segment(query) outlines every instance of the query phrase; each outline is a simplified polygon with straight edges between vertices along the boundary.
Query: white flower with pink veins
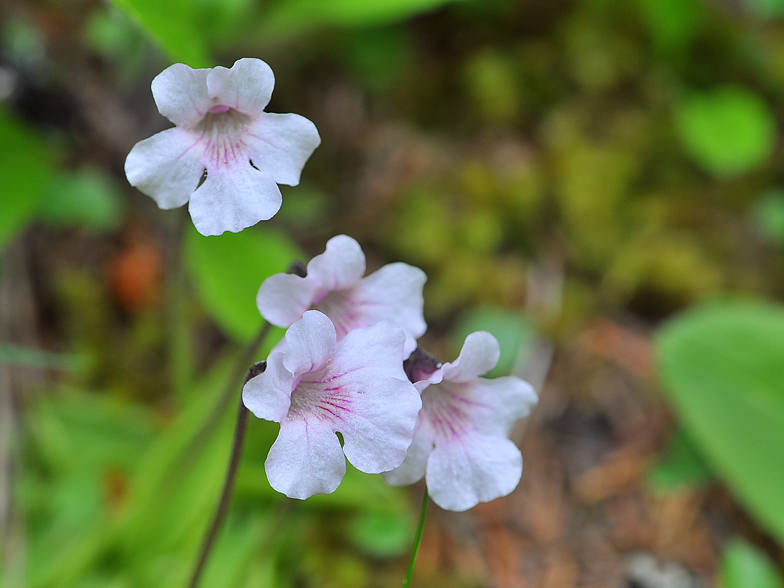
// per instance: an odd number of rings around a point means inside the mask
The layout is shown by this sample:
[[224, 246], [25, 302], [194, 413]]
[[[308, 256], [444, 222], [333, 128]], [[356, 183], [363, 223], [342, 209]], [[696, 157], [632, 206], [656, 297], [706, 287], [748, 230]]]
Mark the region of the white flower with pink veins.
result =
[[520, 451], [508, 438], [515, 421], [528, 415], [538, 399], [532, 387], [517, 376], [486, 379], [481, 377], [496, 366], [500, 353], [498, 341], [488, 332], [475, 332], [467, 337], [458, 358], [439, 367], [434, 362], [427, 370], [409, 369], [409, 374], [421, 392], [423, 407], [419, 415], [413, 442], [401, 467], [382, 475], [387, 482], [394, 485], [411, 484], [425, 477], [429, 494], [435, 503], [447, 510], [462, 511], [511, 493], [518, 484], [522, 473], [522, 457]]
[[126, 158], [125, 171], [130, 183], [154, 199], [162, 209], [176, 208], [189, 202], [189, 212], [198, 231], [205, 235], [218, 235], [226, 231], [237, 232], [275, 215], [280, 208], [282, 199], [278, 184], [297, 185], [305, 163], [321, 141], [316, 128], [311, 121], [297, 114], [276, 114], [264, 112], [274, 88], [274, 76], [269, 66], [261, 60], [246, 58], [237, 61], [231, 68], [193, 69], [183, 64], [174, 64], [163, 71], [152, 81], [152, 93], [159, 111], [176, 125], [136, 144]]
[[290, 274], [276, 274], [263, 281], [257, 296], [257, 305], [262, 316], [274, 326], [288, 327], [301, 318], [308, 309], [320, 310], [331, 319], [336, 328], [338, 340], [354, 329], [371, 326], [382, 320], [388, 320], [398, 325], [406, 335], [402, 361], [416, 348], [416, 340], [427, 330], [423, 315], [423, 287], [427, 278], [422, 270], [404, 263], [392, 263], [363, 278], [366, 268], [366, 259], [358, 242], [344, 234], [329, 239], [324, 253], [315, 257], [308, 263], [306, 277]]
[[[319, 311], [309, 311], [286, 332], [287, 347], [285, 352], [273, 352], [269, 357], [265, 372], [249, 380], [243, 388], [244, 405], [259, 418], [280, 422], [280, 433], [270, 450], [265, 465], [269, 482], [274, 489], [292, 498], [305, 499], [315, 494], [331, 493], [338, 487], [346, 471], [346, 459], [361, 472], [372, 473], [388, 471], [400, 465], [412, 440], [414, 428], [421, 405], [419, 393], [406, 377], [401, 360], [404, 335], [401, 329], [386, 320], [368, 328], [354, 330], [338, 343], [333, 323]], [[342, 448], [336, 432], [343, 436]]]

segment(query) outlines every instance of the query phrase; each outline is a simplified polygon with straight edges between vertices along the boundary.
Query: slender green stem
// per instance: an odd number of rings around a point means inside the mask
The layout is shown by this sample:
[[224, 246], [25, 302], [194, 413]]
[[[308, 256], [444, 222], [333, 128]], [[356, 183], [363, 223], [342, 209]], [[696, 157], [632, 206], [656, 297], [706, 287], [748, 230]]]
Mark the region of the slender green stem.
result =
[[[240, 394], [235, 431], [233, 442], [231, 457], [218, 506], [211, 525], [204, 539], [200, 553], [189, 584], [189, 588], [196, 588], [203, 569], [209, 556], [211, 549], [230, 506], [232, 492], [241, 457], [248, 413]], [[259, 362], [249, 369], [243, 383], [243, 387], [250, 379], [263, 372], [266, 367], [266, 362]]]
[[408, 569], [406, 577], [403, 583], [403, 588], [408, 588], [410, 585], [414, 569], [416, 557], [421, 540], [429, 499], [427, 488], [425, 488], [422, 509], [415, 537]]

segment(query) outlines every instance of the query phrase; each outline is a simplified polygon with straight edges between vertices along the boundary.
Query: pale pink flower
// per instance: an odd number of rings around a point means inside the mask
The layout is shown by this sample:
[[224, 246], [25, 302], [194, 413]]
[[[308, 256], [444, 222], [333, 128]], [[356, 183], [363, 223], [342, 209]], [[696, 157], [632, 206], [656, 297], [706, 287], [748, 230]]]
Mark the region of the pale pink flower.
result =
[[425, 476], [429, 494], [435, 503], [447, 510], [462, 511], [511, 493], [519, 482], [522, 471], [522, 456], [517, 447], [508, 438], [514, 422], [528, 415], [537, 397], [532, 387], [518, 377], [480, 378], [496, 366], [500, 352], [497, 340], [488, 332], [476, 332], [468, 336], [457, 359], [438, 368], [434, 365], [418, 375], [425, 378], [414, 385], [421, 391], [423, 407], [418, 418], [414, 440], [401, 467], [382, 475], [387, 482], [394, 485], [412, 484]]
[[416, 348], [416, 339], [427, 330], [423, 315], [423, 287], [427, 277], [422, 270], [404, 263], [388, 264], [365, 278], [366, 261], [360, 245], [351, 237], [340, 235], [329, 240], [324, 253], [315, 257], [308, 263], [306, 277], [293, 274], [276, 274], [266, 279], [258, 292], [257, 305], [262, 316], [273, 325], [287, 327], [300, 319], [307, 310], [314, 309], [325, 313], [334, 323], [339, 341], [352, 330], [370, 326], [382, 320], [392, 321], [404, 331], [406, 338], [403, 354], [405, 358]]
[[268, 65], [259, 59], [239, 59], [231, 68], [193, 69], [183, 64], [174, 64], [163, 71], [152, 81], [152, 93], [159, 111], [176, 125], [136, 144], [126, 158], [125, 169], [129, 182], [154, 199], [162, 209], [176, 208], [190, 201], [189, 210], [197, 230], [204, 235], [217, 235], [227, 231], [236, 232], [272, 217], [280, 209], [282, 197], [277, 184], [298, 185], [303, 166], [321, 140], [312, 122], [298, 114], [275, 114], [263, 112], [273, 91], [274, 76]]
[[[305, 499], [315, 494], [333, 492], [339, 485], [346, 471], [345, 459], [359, 470], [368, 473], [388, 471], [400, 465], [411, 442], [421, 402], [418, 392], [405, 376], [401, 359], [404, 335], [401, 329], [386, 320], [368, 328], [354, 330], [338, 343], [333, 323], [321, 312], [309, 311], [286, 332], [287, 347], [285, 352], [273, 352], [269, 357], [265, 372], [248, 381], [243, 390], [244, 405], [259, 418], [281, 423], [280, 432], [267, 457], [265, 467], [271, 487], [292, 498]], [[336, 434], [343, 436], [343, 448]]]

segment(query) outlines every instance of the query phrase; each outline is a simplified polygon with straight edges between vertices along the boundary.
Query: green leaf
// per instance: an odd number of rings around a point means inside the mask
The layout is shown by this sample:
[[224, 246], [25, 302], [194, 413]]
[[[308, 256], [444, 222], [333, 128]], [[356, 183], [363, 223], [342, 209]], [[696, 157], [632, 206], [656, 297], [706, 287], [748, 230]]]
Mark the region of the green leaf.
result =
[[690, 157], [707, 171], [720, 178], [733, 177], [763, 166], [772, 154], [776, 138], [776, 124], [770, 106], [757, 94], [741, 86], [727, 86], [691, 96], [676, 106], [674, 113], [675, 127], [685, 150]]
[[212, 66], [204, 38], [196, 24], [195, 4], [187, 0], [112, 0], [114, 5], [143, 29], [168, 55], [173, 61], [182, 62], [195, 68]]
[[152, 435], [150, 413], [146, 410], [106, 394], [93, 394], [68, 389], [40, 398], [32, 408], [29, 426], [40, 456], [53, 471], [90, 471], [96, 468], [111, 468], [130, 469], [135, 463], [136, 457], [147, 444]]
[[720, 574], [722, 588], [784, 588], [784, 583], [774, 563], [762, 552], [745, 542], [737, 539], [725, 548], [722, 559]]
[[405, 513], [365, 512], [359, 514], [353, 519], [349, 531], [349, 539], [356, 548], [377, 558], [389, 558], [398, 557], [410, 549], [413, 540], [414, 530], [410, 517]]
[[262, 30], [265, 36], [270, 37], [292, 36], [322, 26], [362, 27], [392, 23], [420, 13], [431, 11], [453, 0], [376, 0], [372, 2], [365, 0], [332, 0], [326, 2], [322, 0], [283, 0], [275, 3], [266, 15]]
[[52, 168], [51, 154], [44, 142], [35, 134], [0, 108], [0, 181], [2, 188], [0, 192], [0, 249], [35, 216], [39, 209], [44, 190], [48, 183]]
[[781, 490], [784, 486], [784, 334], [784, 308], [759, 302], [724, 302], [695, 308], [674, 320], [659, 333], [656, 343], [660, 359], [661, 377], [685, 428], [704, 454], [738, 497], [760, 522], [780, 539], [784, 541], [784, 503], [781, 499]]
[[[252, 562], [256, 559], [261, 559], [258, 553], [260, 546], [271, 537], [274, 532], [266, 518], [258, 513], [243, 513], [244, 517], [233, 517], [228, 521], [225, 529], [223, 529], [205, 568], [203, 578], [199, 584], [205, 588], [219, 588], [245, 585], [245, 580]], [[269, 554], [265, 554], [267, 558], [272, 559]]]
[[162, 553], [173, 550], [195, 550], [218, 499], [230, 453], [232, 427], [236, 411], [227, 409], [221, 399], [232, 361], [220, 364], [207, 373], [194, 388], [194, 397], [186, 408], [153, 442], [142, 456], [129, 486], [129, 499], [117, 528], [125, 553], [135, 558], [150, 558], [157, 552]]
[[285, 271], [293, 260], [303, 258], [296, 245], [284, 234], [268, 229], [245, 229], [239, 233], [228, 233], [215, 237], [203, 237], [192, 228], [187, 237], [185, 254], [192, 278], [202, 300], [215, 319], [228, 335], [240, 341], [248, 341], [259, 331], [262, 320], [255, 303], [258, 290], [262, 282], [271, 275]]
[[453, 334], [451, 347], [453, 356], [443, 361], [452, 361], [457, 358], [467, 335], [476, 331], [488, 331], [499, 341], [501, 354], [496, 368], [489, 372], [488, 377], [494, 377], [508, 375], [517, 364], [523, 361], [529, 356], [534, 343], [535, 333], [532, 325], [522, 312], [499, 307], [481, 306], [470, 311], [459, 320]]
[[[150, 411], [105, 394], [87, 394], [73, 389], [39, 397], [30, 407], [26, 422], [30, 441], [26, 463], [17, 492], [26, 514], [29, 542], [26, 548], [28, 573], [27, 585], [33, 588], [79, 585], [78, 579], [91, 569], [105, 547], [114, 505], [121, 500], [128, 472], [134, 467], [137, 457], [148, 445], [153, 433]], [[43, 465], [40, 472], [33, 469], [32, 464]]]
[[47, 190], [43, 210], [43, 218], [53, 224], [67, 226], [82, 226], [98, 231], [116, 228], [121, 218], [123, 205], [118, 188], [107, 175], [95, 169], [86, 169], [75, 172], [61, 172], [55, 175]]

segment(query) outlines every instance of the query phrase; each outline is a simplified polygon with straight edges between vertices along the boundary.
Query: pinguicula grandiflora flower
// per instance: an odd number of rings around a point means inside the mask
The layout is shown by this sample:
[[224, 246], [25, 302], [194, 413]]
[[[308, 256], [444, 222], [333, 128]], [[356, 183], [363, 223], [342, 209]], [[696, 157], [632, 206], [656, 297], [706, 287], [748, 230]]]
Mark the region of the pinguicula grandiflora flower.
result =
[[[265, 465], [269, 482], [273, 488], [291, 498], [305, 499], [315, 494], [334, 492], [346, 472], [346, 459], [361, 472], [372, 473], [389, 471], [401, 464], [411, 443], [421, 402], [419, 393], [406, 377], [402, 362], [404, 332], [390, 321], [382, 321], [371, 327], [353, 330], [338, 342], [334, 325], [327, 316], [317, 311], [308, 311], [287, 330], [285, 351], [270, 353], [265, 372], [249, 380], [243, 390], [243, 403], [256, 417], [280, 423], [280, 433], [270, 450]], [[342, 434], [343, 447], [336, 433]]]
[[231, 68], [193, 69], [183, 64], [174, 64], [163, 71], [152, 81], [152, 92], [159, 112], [176, 125], [136, 144], [126, 158], [125, 171], [130, 183], [154, 199], [162, 209], [176, 208], [189, 202], [189, 212], [198, 231], [205, 235], [217, 235], [226, 231], [237, 232], [273, 216], [280, 209], [282, 198], [277, 184], [297, 185], [305, 163], [321, 141], [316, 128], [311, 121], [297, 114], [276, 114], [264, 112], [274, 88], [274, 76], [269, 66], [261, 60], [246, 58], [237, 61]]
[[288, 327], [301, 318], [308, 309], [320, 310], [333, 321], [339, 340], [355, 329], [371, 326], [382, 320], [388, 320], [398, 325], [406, 335], [403, 360], [416, 348], [416, 340], [427, 330], [423, 314], [423, 287], [427, 278], [422, 270], [404, 263], [391, 263], [363, 279], [366, 268], [365, 256], [358, 242], [344, 234], [329, 239], [324, 253], [315, 257], [308, 263], [306, 275], [276, 274], [266, 279], [258, 291], [257, 304], [261, 315], [272, 324], [281, 327]]
[[388, 483], [396, 485], [411, 484], [425, 477], [429, 495], [436, 504], [447, 510], [462, 511], [511, 493], [518, 484], [522, 473], [522, 456], [515, 444], [508, 438], [515, 421], [528, 415], [537, 398], [533, 388], [520, 378], [510, 376], [493, 379], [480, 378], [497, 365], [500, 353], [498, 341], [488, 332], [475, 332], [467, 337], [458, 358], [453, 362], [440, 365], [427, 356], [420, 362], [416, 351], [407, 364], [407, 372], [421, 392], [423, 407], [419, 415], [413, 442], [401, 467], [382, 475]]

